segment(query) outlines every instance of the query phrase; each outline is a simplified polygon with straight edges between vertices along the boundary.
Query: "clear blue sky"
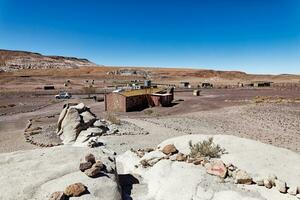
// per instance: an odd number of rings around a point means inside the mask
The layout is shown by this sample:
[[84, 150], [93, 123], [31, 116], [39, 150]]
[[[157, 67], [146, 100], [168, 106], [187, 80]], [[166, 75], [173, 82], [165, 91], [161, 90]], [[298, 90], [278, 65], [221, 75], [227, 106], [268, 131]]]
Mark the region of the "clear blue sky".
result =
[[206, 68], [224, 70], [240, 70], [252, 73], [293, 73], [300, 74], [300, 0], [200, 0], [196, 1], [180, 0], [141, 0], [131, 1], [122, 0], [118, 1], [84, 0], [0, 0], [0, 49], [25, 50], [39, 52], [44, 54], [73, 56], [87, 58], [98, 64], [124, 66], [148, 66]]

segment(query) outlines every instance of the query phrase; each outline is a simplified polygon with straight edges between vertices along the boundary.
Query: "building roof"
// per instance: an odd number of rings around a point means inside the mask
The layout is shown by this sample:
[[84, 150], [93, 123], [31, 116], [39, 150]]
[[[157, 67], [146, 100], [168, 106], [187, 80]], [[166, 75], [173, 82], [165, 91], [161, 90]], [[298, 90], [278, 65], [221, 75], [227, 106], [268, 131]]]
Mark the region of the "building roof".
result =
[[146, 89], [133, 90], [122, 92], [120, 92], [120, 94], [126, 97], [135, 96], [137, 96], [147, 94], [151, 94], [156, 93], [161, 91], [163, 89], [157, 88], [144, 88]]

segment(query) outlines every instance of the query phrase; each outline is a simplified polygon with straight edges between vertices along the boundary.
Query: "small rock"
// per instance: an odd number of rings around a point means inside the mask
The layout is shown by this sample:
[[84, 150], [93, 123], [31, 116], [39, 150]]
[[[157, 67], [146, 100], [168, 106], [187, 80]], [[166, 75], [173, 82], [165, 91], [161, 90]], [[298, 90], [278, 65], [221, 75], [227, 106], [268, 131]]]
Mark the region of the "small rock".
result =
[[141, 158], [145, 155], [145, 152], [140, 150], [139, 150], [137, 151], [136, 152], [137, 156]]
[[72, 197], [78, 197], [87, 192], [87, 190], [86, 186], [81, 183], [76, 183], [72, 184], [66, 187], [65, 191], [64, 192], [67, 196]]
[[264, 186], [269, 189], [272, 188], [273, 185], [272, 185], [271, 181], [267, 178], [265, 179], [264, 180]]
[[149, 166], [150, 166], [148, 162], [146, 162], [148, 161], [144, 159], [140, 161], [140, 164], [145, 168]]
[[67, 196], [61, 191], [57, 191], [57, 192], [52, 193], [49, 199], [50, 200], [67, 200]]
[[184, 154], [180, 153], [178, 155], [177, 153], [176, 160], [179, 161], [186, 161], [187, 158]]
[[101, 176], [102, 171], [101, 173], [101, 168], [97, 167], [96, 167], [93, 165], [92, 167], [84, 171], [84, 173], [88, 176], [92, 178], [95, 178], [99, 176], [100, 174]]
[[286, 182], [276, 179], [275, 182], [275, 186], [278, 191], [282, 193], [286, 193], [287, 192], [286, 183]]
[[214, 161], [210, 163], [206, 163], [205, 165], [206, 171], [208, 174], [215, 175], [220, 177], [225, 178], [227, 174], [227, 169], [224, 163], [220, 160], [215, 160], [217, 161]]
[[95, 158], [93, 154], [87, 154], [85, 157], [85, 161], [87, 162], [91, 162], [93, 165], [95, 162]]
[[172, 155], [168, 158], [172, 161], [176, 161], [176, 159], [177, 155], [173, 154], [175, 155]]
[[196, 160], [188, 159], [192, 162], [193, 162], [194, 165], [200, 165], [202, 161], [203, 160]]
[[93, 164], [90, 162], [83, 162], [81, 163], [80, 163], [79, 167], [80, 171], [84, 172], [86, 170], [92, 167]]
[[240, 184], [245, 184], [249, 185], [252, 184], [252, 178], [246, 171], [242, 170], [238, 170], [235, 177], [235, 183]]
[[104, 168], [104, 164], [99, 160], [97, 160], [93, 165], [93, 167], [100, 168], [100, 170], [103, 170]]
[[277, 176], [273, 174], [271, 174], [268, 176], [268, 180], [271, 182], [272, 186], [275, 186], [275, 181], [277, 178]]
[[104, 122], [100, 120], [96, 120], [93, 125], [93, 126], [98, 127], [105, 126], [106, 125], [105, 122]]
[[174, 154], [178, 152], [178, 151], [175, 146], [174, 144], [169, 144], [165, 146], [162, 150], [163, 153], [167, 155], [170, 154]]
[[228, 172], [227, 172], [229, 177], [231, 177], [235, 180], [237, 172], [238, 171], [232, 171], [228, 170]]
[[154, 151], [154, 149], [152, 148], [145, 148], [145, 150], [144, 151], [148, 153]]
[[297, 187], [293, 186], [291, 186], [287, 191], [288, 194], [293, 195], [295, 196], [297, 193]]
[[257, 184], [259, 186], [264, 186], [264, 179], [260, 177], [255, 177], [253, 180], [253, 182]]

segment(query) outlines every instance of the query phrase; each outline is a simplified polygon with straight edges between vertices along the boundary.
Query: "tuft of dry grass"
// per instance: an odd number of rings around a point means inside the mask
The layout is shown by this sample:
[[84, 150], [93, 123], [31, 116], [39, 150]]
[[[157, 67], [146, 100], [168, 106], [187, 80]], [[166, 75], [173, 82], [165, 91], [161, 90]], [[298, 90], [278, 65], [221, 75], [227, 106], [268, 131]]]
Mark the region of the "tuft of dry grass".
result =
[[223, 153], [224, 155], [225, 150], [218, 145], [213, 142], [213, 138], [211, 136], [208, 140], [204, 140], [195, 144], [192, 144], [191, 140], [189, 143], [190, 149], [191, 150], [190, 157], [195, 158], [204, 157], [215, 158], [219, 158]]

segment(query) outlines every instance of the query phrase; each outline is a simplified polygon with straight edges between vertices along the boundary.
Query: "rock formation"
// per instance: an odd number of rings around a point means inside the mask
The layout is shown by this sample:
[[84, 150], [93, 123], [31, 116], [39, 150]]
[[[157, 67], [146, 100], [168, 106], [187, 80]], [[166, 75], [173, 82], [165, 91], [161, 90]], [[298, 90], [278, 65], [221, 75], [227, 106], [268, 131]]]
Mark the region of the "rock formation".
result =
[[66, 68], [73, 68], [84, 67], [95, 66], [95, 64], [86, 59], [81, 59], [73, 57], [53, 56], [45, 56], [38, 53], [34, 53], [30, 52], [22, 51], [0, 50], [0, 71], [9, 72], [18, 70], [23, 69], [44, 69], [59, 68], [57, 69]]
[[57, 133], [63, 141], [63, 144], [72, 144], [75, 146], [86, 146], [93, 147], [101, 145], [103, 141], [101, 141], [100, 136], [108, 131], [109, 129], [106, 121], [104, 120], [97, 119], [96, 115], [91, 112], [89, 108], [82, 103], [75, 105], [66, 104], [60, 114], [58, 121], [58, 126]]
[[[205, 140], [211, 136], [208, 135], [187, 135], [167, 140], [158, 145], [157, 149], [148, 153], [142, 150], [134, 151], [135, 150], [128, 151], [117, 157], [117, 162], [123, 166], [123, 172], [118, 172], [126, 174], [130, 173], [140, 177], [141, 180], [148, 185], [148, 191], [138, 195], [148, 197], [138, 199], [144, 199], [151, 198], [155, 200], [163, 199], [184, 200], [222, 200], [226, 199], [231, 200], [296, 200], [300, 194], [296, 186], [300, 184], [300, 173], [298, 169], [300, 168], [300, 156], [290, 151], [261, 143], [256, 141], [225, 135], [217, 135], [213, 136], [215, 142], [225, 149], [229, 153], [222, 154], [220, 158], [191, 158], [190, 155], [189, 141], [196, 143]], [[169, 149], [171, 146], [178, 151], [173, 155], [168, 150], [167, 155], [161, 149]], [[186, 161], [182, 161], [183, 157], [187, 157]], [[264, 185], [267, 180], [268, 186]]]
[[[78, 147], [67, 145], [49, 148], [45, 148], [25, 151], [21, 151], [10, 153], [0, 154], [1, 165], [0, 166], [0, 199], [11, 200], [17, 199], [21, 200], [34, 199], [41, 199], [45, 200], [50, 199], [68, 199], [64, 196], [80, 196], [73, 199], [94, 199], [117, 200], [121, 200], [121, 194], [119, 189], [119, 185], [115, 171], [102, 171], [103, 175], [96, 178], [91, 178], [78, 169], [79, 163], [86, 161], [83, 159], [87, 154], [91, 153], [95, 156], [95, 160], [101, 160], [108, 170], [117, 168], [113, 159], [113, 153], [103, 147], [96, 148]], [[75, 183], [82, 183], [75, 185]], [[83, 188], [81, 184], [85, 186]], [[85, 192], [87, 188], [88, 192]], [[65, 195], [62, 194], [64, 191]]]

